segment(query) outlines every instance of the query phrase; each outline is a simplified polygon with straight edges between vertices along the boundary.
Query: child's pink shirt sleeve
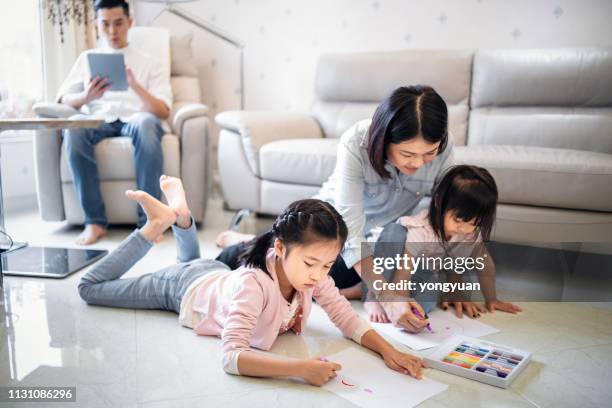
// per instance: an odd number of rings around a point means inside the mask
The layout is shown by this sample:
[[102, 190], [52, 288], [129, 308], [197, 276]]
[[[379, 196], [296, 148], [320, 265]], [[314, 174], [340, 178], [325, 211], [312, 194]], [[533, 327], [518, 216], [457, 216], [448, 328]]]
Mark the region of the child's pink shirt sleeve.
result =
[[313, 292], [313, 296], [329, 317], [335, 326], [339, 328], [345, 337], [350, 338], [360, 344], [363, 334], [371, 329], [370, 325], [361, 318], [353, 309], [350, 303], [345, 297], [341, 295], [332, 278], [328, 276], [323, 281], [316, 286]]
[[229, 308], [224, 328], [221, 335], [223, 351], [223, 367], [226, 372], [231, 374], [240, 375], [238, 368], [238, 358], [241, 352], [251, 349], [250, 345], [250, 341], [259, 316], [263, 310], [264, 300], [263, 289], [254, 274], [246, 274], [241, 284], [234, 293]]

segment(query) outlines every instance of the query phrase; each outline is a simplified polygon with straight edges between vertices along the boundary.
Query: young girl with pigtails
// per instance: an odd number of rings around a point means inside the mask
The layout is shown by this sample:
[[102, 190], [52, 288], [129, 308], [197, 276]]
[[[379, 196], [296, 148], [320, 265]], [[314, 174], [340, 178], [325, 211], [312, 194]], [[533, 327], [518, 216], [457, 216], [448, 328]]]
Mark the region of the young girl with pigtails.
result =
[[[135, 231], [82, 278], [78, 287], [80, 295], [88, 304], [129, 308], [170, 310], [178, 313], [180, 323], [194, 330], [197, 335], [221, 336], [223, 347], [223, 369], [231, 374], [261, 377], [300, 377], [310, 384], [320, 386], [335, 377], [340, 365], [324, 359], [302, 359], [278, 357], [271, 354], [257, 353], [252, 349], [269, 350], [279, 335], [290, 330], [299, 334], [305, 329], [314, 299], [346, 337], [380, 354], [389, 368], [421, 379], [423, 363], [420, 358], [396, 350], [354, 312], [349, 302], [341, 294], [328, 274], [341, 252], [348, 235], [346, 224], [333, 206], [321, 200], [309, 199], [294, 202], [278, 217], [270, 230], [251, 241], [242, 257], [243, 265], [234, 272], [221, 262], [200, 257], [195, 225], [190, 213], [180, 179], [162, 176], [159, 184], [168, 201], [168, 206], [142, 191], [127, 191], [126, 195], [140, 204], [147, 216], [147, 224]], [[135, 278], [120, 278], [145, 255], [167, 228], [172, 228], [177, 242], [178, 263]]]

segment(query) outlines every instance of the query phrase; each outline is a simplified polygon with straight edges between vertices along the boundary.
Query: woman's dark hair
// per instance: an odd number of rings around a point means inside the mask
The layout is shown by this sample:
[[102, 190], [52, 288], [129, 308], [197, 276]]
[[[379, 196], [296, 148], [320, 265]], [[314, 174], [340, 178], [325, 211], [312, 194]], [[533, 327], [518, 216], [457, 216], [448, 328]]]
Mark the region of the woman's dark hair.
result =
[[124, 12], [127, 17], [129, 17], [129, 4], [124, 0], [94, 0], [93, 6], [96, 13], [101, 9], [108, 9], [118, 7], [122, 7]]
[[397, 88], [379, 105], [375, 112], [369, 129], [368, 142], [368, 153], [370, 162], [374, 169], [383, 179], [391, 177], [385, 166], [387, 158], [387, 148], [390, 143], [396, 144], [422, 136], [427, 142], [434, 143], [440, 142], [438, 154], [444, 150], [447, 144], [448, 134], [448, 114], [447, 105], [437, 92], [431, 86], [417, 85]]
[[494, 178], [486, 169], [480, 167], [467, 165], [458, 165], [450, 168], [444, 173], [433, 194], [428, 215], [430, 224], [442, 243], [448, 242], [444, 231], [444, 214], [448, 211], [454, 211], [456, 217], [464, 221], [475, 220], [476, 229], [481, 233], [483, 240], [489, 240], [495, 219], [498, 191]]
[[241, 264], [258, 268], [269, 274], [266, 265], [266, 257], [268, 249], [272, 246], [276, 237], [286, 246], [289, 252], [294, 245], [307, 245], [316, 241], [329, 240], [337, 240], [342, 248], [347, 238], [348, 229], [341, 215], [329, 203], [316, 199], [305, 199], [291, 203], [278, 217], [270, 230], [256, 237], [248, 243], [246, 250], [239, 258]]

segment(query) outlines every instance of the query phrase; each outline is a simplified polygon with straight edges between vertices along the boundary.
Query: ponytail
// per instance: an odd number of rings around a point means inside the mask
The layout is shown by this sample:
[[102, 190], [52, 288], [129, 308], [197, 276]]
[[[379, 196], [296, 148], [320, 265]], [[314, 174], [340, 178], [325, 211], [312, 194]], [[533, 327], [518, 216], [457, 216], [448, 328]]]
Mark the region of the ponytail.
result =
[[343, 247], [348, 235], [348, 229], [343, 219], [333, 206], [326, 202], [315, 199], [306, 199], [291, 203], [277, 218], [271, 229], [250, 241], [239, 259], [242, 264], [260, 269], [269, 274], [266, 264], [266, 260], [268, 249], [273, 246], [274, 240], [278, 239], [286, 246], [288, 251], [295, 245], [306, 245], [318, 241], [338, 241], [340, 247]]
[[258, 268], [269, 274], [266, 265], [266, 259], [267, 251], [273, 244], [275, 236], [273, 230], [271, 229], [266, 232], [257, 236], [247, 243], [245, 250], [238, 259], [241, 264]]

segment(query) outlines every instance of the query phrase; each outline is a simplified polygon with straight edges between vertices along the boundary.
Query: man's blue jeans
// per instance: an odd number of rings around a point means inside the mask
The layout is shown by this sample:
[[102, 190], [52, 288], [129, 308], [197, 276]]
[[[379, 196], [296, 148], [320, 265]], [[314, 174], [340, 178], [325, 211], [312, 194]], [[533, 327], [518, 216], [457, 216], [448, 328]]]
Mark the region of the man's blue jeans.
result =
[[[161, 139], [164, 133], [159, 119], [154, 114], [142, 112], [136, 115], [133, 119], [126, 123], [118, 120], [111, 123], [105, 123], [96, 129], [68, 129], [63, 132], [63, 142], [66, 148], [68, 164], [72, 173], [78, 199], [85, 215], [85, 224], [97, 224], [106, 227], [108, 223], [100, 187], [100, 183], [95, 155], [95, 146], [106, 137], [127, 136], [131, 138], [134, 149], [134, 159], [137, 188], [147, 192], [157, 199], [161, 197], [159, 182], [163, 169], [163, 158], [161, 144]], [[138, 211], [138, 225], [142, 226], [147, 219], [139, 206]], [[85, 115], [77, 115], [72, 119], [89, 118]]]

